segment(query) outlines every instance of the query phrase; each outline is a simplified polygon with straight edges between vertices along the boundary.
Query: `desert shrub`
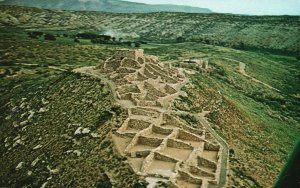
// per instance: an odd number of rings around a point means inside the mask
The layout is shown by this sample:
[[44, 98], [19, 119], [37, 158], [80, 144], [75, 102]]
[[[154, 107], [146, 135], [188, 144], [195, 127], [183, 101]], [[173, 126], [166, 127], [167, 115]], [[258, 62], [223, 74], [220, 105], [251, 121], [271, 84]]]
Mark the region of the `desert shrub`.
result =
[[98, 34], [88, 33], [79, 33], [75, 36], [78, 38], [85, 39], [95, 39], [99, 37], [99, 35]]
[[17, 187], [21, 187], [25, 186], [23, 187], [30, 185], [35, 185], [36, 187], [37, 182], [37, 178], [33, 176], [25, 176], [21, 177], [17, 180], [16, 185]]
[[91, 39], [91, 42], [94, 44], [107, 44], [110, 42], [105, 40], [98, 38], [95, 39]]
[[224, 67], [221, 66], [214, 63], [209, 63], [216, 69], [212, 72], [216, 75], [217, 75], [217, 77], [221, 78], [222, 77], [226, 77], [227, 76], [226, 69], [225, 71]]
[[104, 112], [100, 114], [100, 115], [97, 119], [96, 125], [99, 127], [105, 123], [107, 121], [111, 119], [113, 115], [112, 113], [108, 111], [104, 111]]
[[211, 122], [216, 123], [219, 115], [219, 111], [215, 110], [213, 111], [212, 111], [208, 114], [208, 118]]
[[185, 38], [183, 37], [178, 37], [177, 39], [176, 37], [176, 42], [179, 43], [185, 42]]
[[114, 38], [116, 37], [112, 37], [109, 35], [99, 35], [98, 38], [104, 40], [105, 41], [109, 41], [113, 38]]
[[146, 181], [136, 181], [138, 182], [134, 182], [133, 187], [134, 188], [146, 188], [148, 184]]
[[122, 113], [122, 108], [119, 106], [113, 106], [111, 109], [112, 112], [116, 113], [117, 117], [118, 116]]
[[138, 42], [133, 43], [136, 45], [134, 46], [138, 48], [141, 47], [141, 44], [142, 43]]
[[104, 174], [100, 174], [100, 178], [97, 182], [95, 186], [97, 188], [111, 188], [112, 186], [112, 185], [108, 176], [106, 175], [108, 174], [102, 173]]
[[31, 32], [29, 32], [27, 33], [30, 38], [35, 38], [36, 39], [40, 37], [44, 34], [43, 32], [35, 31]]
[[48, 33], [44, 35], [44, 39], [46, 40], [50, 40], [55, 41], [56, 39], [56, 37], [54, 35], [50, 34], [48, 34]]
[[192, 115], [188, 114], [181, 114], [180, 117], [181, 118], [187, 122], [187, 123], [193, 127], [197, 127], [198, 123], [198, 121], [196, 117]]
[[138, 41], [139, 43], [144, 44], [148, 44], [148, 42], [144, 41]]

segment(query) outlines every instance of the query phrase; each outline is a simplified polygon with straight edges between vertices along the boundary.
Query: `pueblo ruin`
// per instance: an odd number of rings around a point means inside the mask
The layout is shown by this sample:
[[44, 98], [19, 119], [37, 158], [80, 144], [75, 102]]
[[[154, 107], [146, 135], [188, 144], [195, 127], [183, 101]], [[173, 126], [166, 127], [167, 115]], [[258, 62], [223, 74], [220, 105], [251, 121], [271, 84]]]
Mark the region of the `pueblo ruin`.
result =
[[[96, 68], [78, 71], [90, 74], [103, 75], [109, 84], [116, 98], [116, 103], [128, 111], [128, 117], [112, 135], [116, 147], [119, 153], [127, 157], [128, 162], [137, 174], [143, 176], [150, 182], [165, 181], [171, 183], [175, 187], [186, 187], [190, 188], [199, 187], [219, 187], [221, 184], [220, 178], [227, 178], [222, 176], [220, 172], [226, 170], [226, 165], [224, 154], [224, 147], [209, 129], [200, 122], [195, 129], [180, 119], [178, 115], [182, 113], [172, 109], [172, 104], [175, 99], [181, 95], [187, 95], [181, 89], [188, 81], [183, 69], [174, 67], [169, 64], [160, 63], [157, 57], [144, 55], [143, 50], [129, 50], [123, 49], [116, 52], [114, 56], [110, 58], [103, 64]], [[208, 66], [203, 61], [201, 67]]]

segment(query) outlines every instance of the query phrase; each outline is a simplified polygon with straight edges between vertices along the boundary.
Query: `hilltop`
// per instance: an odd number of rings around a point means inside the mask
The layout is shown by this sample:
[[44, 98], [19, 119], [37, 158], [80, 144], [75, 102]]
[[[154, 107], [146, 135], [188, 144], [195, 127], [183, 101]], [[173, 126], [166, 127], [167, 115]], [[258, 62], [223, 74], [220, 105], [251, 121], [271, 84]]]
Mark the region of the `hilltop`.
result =
[[15, 26], [30, 29], [57, 31], [64, 30], [70, 32], [73, 30], [80, 31], [89, 31], [97, 33], [109, 33], [117, 37], [127, 35], [133, 36], [139, 40], [163, 43], [194, 42], [235, 48], [240, 49], [263, 49], [287, 52], [300, 53], [300, 31], [299, 27], [300, 21], [300, 16], [244, 16], [220, 14], [203, 14], [181, 13], [161, 13], [131, 14], [88, 12], [83, 12], [57, 11], [32, 8], [25, 8], [13, 6], [0, 6], [1, 16], [0, 25], [5, 26]]
[[40, 8], [51, 9], [63, 10], [90, 11], [116, 12], [123, 13], [136, 13], [159, 12], [181, 12], [202, 13], [212, 13], [209, 9], [189, 6], [175, 5], [168, 4], [162, 5], [153, 5], [141, 3], [137, 3], [125, 1], [117, 0], [50, 0], [52, 1], [46, 0], [6, 0], [0, 3], [0, 5], [15, 5]]

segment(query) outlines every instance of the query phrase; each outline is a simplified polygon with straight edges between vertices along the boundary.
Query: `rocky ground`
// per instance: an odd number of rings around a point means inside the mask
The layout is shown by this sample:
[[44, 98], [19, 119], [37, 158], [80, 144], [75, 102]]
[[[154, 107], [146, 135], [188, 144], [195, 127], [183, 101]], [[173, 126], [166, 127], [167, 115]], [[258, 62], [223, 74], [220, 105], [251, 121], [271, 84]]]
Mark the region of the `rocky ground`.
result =
[[31, 92], [25, 92], [30, 89], [23, 85], [16, 85], [10, 90], [1, 91], [2, 95], [1, 106], [1, 142], [1, 186], [16, 187], [22, 187], [27, 186], [34, 187], [38, 186], [43, 187], [55, 187], [59, 186], [68, 187], [88, 187], [95, 186], [100, 187], [112, 185], [119, 187], [126, 185], [130, 187], [139, 184], [139, 180], [125, 161], [124, 158], [117, 153], [111, 141], [110, 131], [122, 121], [122, 114], [126, 116], [120, 108], [112, 106], [111, 99], [111, 95], [108, 87], [99, 80], [81, 76], [71, 73], [65, 73], [56, 79], [52, 79], [36, 88], [30, 88]]

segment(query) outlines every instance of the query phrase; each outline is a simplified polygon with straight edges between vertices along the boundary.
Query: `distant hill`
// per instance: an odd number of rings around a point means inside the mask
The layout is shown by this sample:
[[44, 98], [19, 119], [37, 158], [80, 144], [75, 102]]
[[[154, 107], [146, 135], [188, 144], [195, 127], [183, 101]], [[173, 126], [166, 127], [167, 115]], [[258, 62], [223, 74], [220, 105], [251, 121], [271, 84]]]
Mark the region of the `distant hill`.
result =
[[188, 6], [174, 5], [164, 4], [166, 5], [154, 5], [139, 3], [117, 0], [5, 0], [1, 2], [0, 1], [0, 5], [13, 5], [33, 7], [48, 9], [71, 10], [82, 11], [80, 10], [93, 11], [115, 12], [124, 13], [139, 13], [160, 12], [177, 12], [200, 13], [211, 13], [212, 11], [208, 9]]
[[111, 13], [80, 11], [62, 11], [46, 10], [34, 8], [11, 6], [0, 6], [0, 27], [12, 26], [38, 30], [65, 31], [71, 32], [88, 31], [110, 35], [116, 37], [133, 37], [138, 40], [149, 41], [163, 43], [186, 42], [195, 42], [244, 49], [252, 48], [273, 50], [300, 53], [300, 39], [299, 30], [300, 16], [246, 16], [223, 14], [165, 13], [146, 13], [142, 14], [130, 13]]

